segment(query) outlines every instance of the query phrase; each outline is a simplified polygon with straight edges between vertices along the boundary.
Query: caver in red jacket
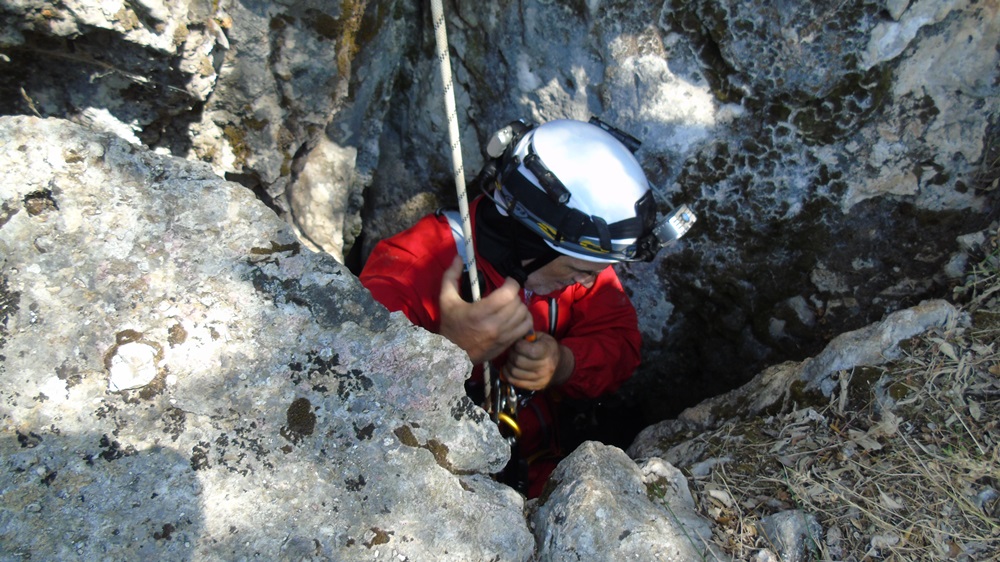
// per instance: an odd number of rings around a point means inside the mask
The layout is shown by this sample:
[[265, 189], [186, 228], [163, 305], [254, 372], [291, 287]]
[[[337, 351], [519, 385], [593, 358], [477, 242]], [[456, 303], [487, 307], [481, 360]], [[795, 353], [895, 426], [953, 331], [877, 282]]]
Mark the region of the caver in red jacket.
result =
[[[639, 362], [641, 338], [638, 330], [636, 313], [613, 269], [609, 267], [600, 273], [590, 289], [576, 283], [552, 295], [531, 295], [525, 300], [533, 317], [535, 331], [550, 332], [559, 343], [572, 351], [575, 359], [575, 368], [570, 378], [558, 387], [536, 395], [535, 404], [521, 409], [518, 418], [522, 433], [520, 441], [521, 454], [526, 458], [537, 457], [556, 444], [553, 433], [547, 429], [554, 427], [552, 391], [571, 398], [594, 398], [615, 390], [630, 377]], [[435, 333], [439, 333], [440, 317], [439, 298], [443, 275], [457, 255], [456, 243], [446, 217], [429, 214], [408, 230], [377, 243], [360, 276], [362, 284], [371, 291], [374, 298], [392, 311], [401, 311], [415, 324]], [[555, 462], [535, 463], [529, 468], [529, 497], [537, 497]], [[477, 248], [477, 260], [481, 281], [485, 282], [484, 297], [504, 283], [504, 279], [491, 265], [482, 259]], [[557, 322], [554, 331], [550, 330], [550, 298], [555, 300]], [[476, 217], [476, 207], [484, 198], [479, 197], [470, 204], [470, 216]], [[504, 354], [493, 361], [501, 368], [505, 359]], [[477, 367], [472, 378], [481, 378], [481, 368]]]

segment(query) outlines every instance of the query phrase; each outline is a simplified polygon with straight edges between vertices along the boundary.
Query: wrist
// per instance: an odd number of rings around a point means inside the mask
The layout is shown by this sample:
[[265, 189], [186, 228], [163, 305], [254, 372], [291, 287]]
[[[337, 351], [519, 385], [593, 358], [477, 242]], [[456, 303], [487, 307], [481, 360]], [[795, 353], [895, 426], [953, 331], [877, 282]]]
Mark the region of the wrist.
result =
[[570, 379], [575, 368], [575, 358], [572, 351], [565, 346], [559, 345], [559, 360], [551, 381], [551, 386], [558, 386], [563, 384]]

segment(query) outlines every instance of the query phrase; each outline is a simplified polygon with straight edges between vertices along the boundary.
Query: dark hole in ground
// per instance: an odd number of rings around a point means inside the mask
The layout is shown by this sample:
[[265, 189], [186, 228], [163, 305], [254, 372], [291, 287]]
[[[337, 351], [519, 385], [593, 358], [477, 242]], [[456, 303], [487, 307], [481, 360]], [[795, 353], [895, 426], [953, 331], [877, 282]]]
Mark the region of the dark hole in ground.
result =
[[596, 441], [626, 450], [631, 444], [637, 434], [650, 424], [637, 405], [621, 394], [613, 394], [597, 400], [564, 403], [560, 412], [560, 436], [563, 452], [567, 454], [586, 441]]

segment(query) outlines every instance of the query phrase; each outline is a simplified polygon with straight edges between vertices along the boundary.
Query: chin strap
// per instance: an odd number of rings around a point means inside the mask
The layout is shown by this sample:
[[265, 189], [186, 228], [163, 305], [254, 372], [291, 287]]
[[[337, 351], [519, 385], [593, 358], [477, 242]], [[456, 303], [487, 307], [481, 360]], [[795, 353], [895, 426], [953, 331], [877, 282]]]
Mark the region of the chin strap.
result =
[[502, 276], [513, 278], [523, 287], [527, 277], [562, 255], [513, 218], [501, 214], [488, 198], [479, 204], [476, 215], [476, 225], [477, 245], [480, 253]]

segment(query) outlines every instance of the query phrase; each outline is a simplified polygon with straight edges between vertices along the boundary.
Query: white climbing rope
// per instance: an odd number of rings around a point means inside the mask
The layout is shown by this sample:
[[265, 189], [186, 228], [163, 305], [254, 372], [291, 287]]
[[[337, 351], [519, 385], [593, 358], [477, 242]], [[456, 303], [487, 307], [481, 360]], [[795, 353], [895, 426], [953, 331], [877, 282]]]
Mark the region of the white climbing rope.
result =
[[459, 129], [445, 20], [441, 0], [431, 0], [432, 15], [435, 33], [437, 54], [443, 88], [443, 95], [448, 124], [449, 139], [452, 151], [453, 176], [456, 186], [458, 202], [465, 242], [468, 272], [470, 280], [473, 300], [478, 302], [480, 295], [470, 216], [461, 148]]
[[[459, 128], [446, 27], [442, 0], [431, 0], [431, 9], [436, 45], [436, 50], [443, 89], [443, 95], [448, 124], [449, 139], [452, 151], [453, 173], [465, 244], [466, 265], [469, 278], [472, 298], [474, 302], [481, 300], [473, 237], [461, 148]], [[491, 385], [489, 365], [484, 364], [484, 378], [486, 403], [490, 402]]]

